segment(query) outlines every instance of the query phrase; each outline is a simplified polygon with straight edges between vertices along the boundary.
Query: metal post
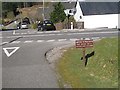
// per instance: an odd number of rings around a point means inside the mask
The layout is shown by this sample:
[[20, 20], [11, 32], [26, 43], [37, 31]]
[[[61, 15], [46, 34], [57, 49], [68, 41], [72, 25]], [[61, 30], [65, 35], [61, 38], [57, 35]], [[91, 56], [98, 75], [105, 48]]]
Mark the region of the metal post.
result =
[[22, 27], [22, 12], [20, 12], [21, 20], [20, 19], [21, 24], [20, 25], [20, 29], [22, 29], [21, 25]]
[[73, 30], [73, 22], [71, 22], [71, 30]]
[[44, 14], [44, 0], [43, 1], [43, 21], [45, 19]]

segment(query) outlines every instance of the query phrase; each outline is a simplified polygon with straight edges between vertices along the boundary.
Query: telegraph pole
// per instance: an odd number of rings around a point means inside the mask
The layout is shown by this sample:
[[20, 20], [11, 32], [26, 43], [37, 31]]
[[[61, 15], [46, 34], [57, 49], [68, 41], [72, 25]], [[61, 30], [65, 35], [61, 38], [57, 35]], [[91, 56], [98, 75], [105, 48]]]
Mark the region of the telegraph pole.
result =
[[44, 0], [43, 1], [43, 21], [45, 19], [44, 12]]

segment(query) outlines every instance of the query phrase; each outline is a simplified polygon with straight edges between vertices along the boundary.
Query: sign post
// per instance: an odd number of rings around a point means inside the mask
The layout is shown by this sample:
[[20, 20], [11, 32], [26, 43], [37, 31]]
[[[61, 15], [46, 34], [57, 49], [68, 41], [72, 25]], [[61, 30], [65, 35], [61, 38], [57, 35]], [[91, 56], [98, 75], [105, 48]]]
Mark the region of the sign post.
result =
[[83, 54], [83, 60], [85, 64], [86, 62], [85, 52], [86, 50], [84, 49], [93, 47], [93, 40], [77, 40], [75, 41], [76, 47], [77, 48], [82, 48]]

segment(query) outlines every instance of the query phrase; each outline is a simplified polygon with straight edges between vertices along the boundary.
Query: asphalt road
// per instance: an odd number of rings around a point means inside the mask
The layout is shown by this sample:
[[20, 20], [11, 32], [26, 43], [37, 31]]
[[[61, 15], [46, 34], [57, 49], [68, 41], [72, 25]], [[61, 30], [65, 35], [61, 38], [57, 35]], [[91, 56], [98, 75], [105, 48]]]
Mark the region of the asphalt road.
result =
[[[46, 52], [52, 48], [64, 45], [70, 44], [75, 42], [75, 40], [83, 38], [97, 39], [105, 37], [114, 37], [118, 36], [118, 30], [116, 29], [97, 29], [99, 30], [94, 30], [78, 31], [80, 30], [72, 31], [65, 31], [67, 30], [62, 31], [38, 32], [34, 30], [18, 30], [14, 32], [15, 31], [5, 31], [1, 33], [0, 38], [1, 40], [2, 38], [2, 43], [0, 44], [2, 48], [2, 87], [5, 88], [59, 88], [58, 83], [56, 75], [54, 71], [49, 65], [49, 64], [44, 56]], [[6, 50], [7, 48], [7, 52]]]

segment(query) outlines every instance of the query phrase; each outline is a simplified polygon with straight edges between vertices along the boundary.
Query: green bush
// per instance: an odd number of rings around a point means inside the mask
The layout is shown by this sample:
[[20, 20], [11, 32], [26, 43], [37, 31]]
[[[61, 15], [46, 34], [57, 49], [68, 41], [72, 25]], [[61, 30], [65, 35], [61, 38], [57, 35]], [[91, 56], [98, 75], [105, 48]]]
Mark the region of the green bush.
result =
[[7, 13], [7, 18], [12, 19], [15, 17], [13, 12], [12, 11]]
[[31, 28], [34, 29], [38, 28], [37, 27], [37, 23], [33, 24], [31, 24]]
[[73, 16], [70, 16], [69, 19], [69, 27], [68, 26], [68, 17], [66, 17], [63, 23], [63, 26], [65, 29], [68, 28], [70, 28], [71, 24], [72, 21], [73, 23], [74, 28], [77, 28], [77, 24]]
[[0, 29], [5, 30], [6, 30], [6, 27], [4, 26]]

